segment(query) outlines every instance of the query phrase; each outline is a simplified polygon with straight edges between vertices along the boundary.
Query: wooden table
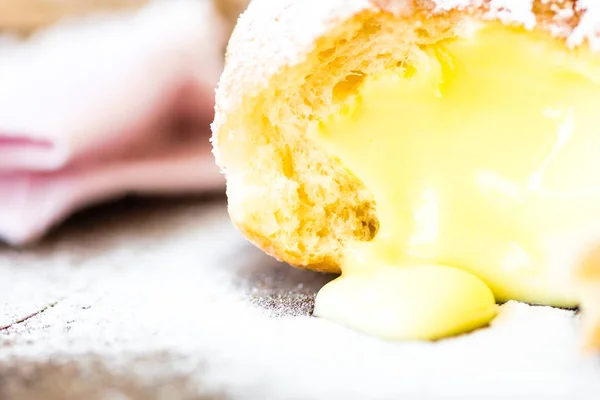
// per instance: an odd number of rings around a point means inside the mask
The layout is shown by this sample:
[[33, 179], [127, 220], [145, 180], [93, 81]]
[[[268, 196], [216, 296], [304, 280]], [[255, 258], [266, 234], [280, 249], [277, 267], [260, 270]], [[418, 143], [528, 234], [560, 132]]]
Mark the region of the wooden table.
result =
[[508, 304], [494, 326], [469, 335], [436, 343], [383, 343], [310, 316], [316, 290], [333, 277], [281, 265], [253, 248], [231, 226], [221, 199], [176, 201], [125, 201], [78, 215], [37, 246], [20, 250], [0, 247], [0, 399], [236, 399], [318, 399], [475, 398], [600, 398], [600, 364], [597, 359], [580, 357], [577, 351], [577, 317], [568, 311]]

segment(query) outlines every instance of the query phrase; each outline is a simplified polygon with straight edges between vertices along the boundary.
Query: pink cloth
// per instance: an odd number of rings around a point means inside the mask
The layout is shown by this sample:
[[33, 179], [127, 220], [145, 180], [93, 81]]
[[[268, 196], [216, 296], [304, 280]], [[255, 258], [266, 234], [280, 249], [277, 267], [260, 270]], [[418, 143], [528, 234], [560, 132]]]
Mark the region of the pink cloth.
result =
[[0, 239], [17, 246], [39, 239], [47, 230], [79, 208], [128, 193], [157, 194], [183, 194], [223, 189], [225, 183], [214, 163], [208, 138], [213, 109], [213, 91], [221, 71], [222, 51], [226, 40], [223, 22], [212, 8], [211, 2], [176, 1], [153, 4], [135, 13], [99, 16], [80, 21], [67, 21], [25, 42], [7, 41], [0, 45]]

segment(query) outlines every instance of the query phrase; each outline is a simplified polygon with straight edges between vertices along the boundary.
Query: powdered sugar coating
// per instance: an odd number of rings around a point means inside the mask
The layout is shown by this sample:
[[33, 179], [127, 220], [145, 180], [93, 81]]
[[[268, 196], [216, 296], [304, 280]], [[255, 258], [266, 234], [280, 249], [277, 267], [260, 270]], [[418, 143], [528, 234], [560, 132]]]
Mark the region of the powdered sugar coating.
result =
[[571, 35], [568, 40], [571, 46], [577, 46], [587, 40], [594, 51], [600, 51], [600, 3], [596, 0], [579, 0], [576, 6], [578, 10], [584, 13], [581, 18], [580, 22]]
[[[12, 311], [24, 316], [44, 305], [57, 303], [39, 315], [0, 333], [0, 399], [142, 399], [319, 400], [454, 399], [467, 400], [496, 399], [560, 399], [597, 400], [600, 396], [600, 365], [595, 358], [581, 358], [577, 352], [579, 318], [568, 311], [511, 302], [501, 306], [501, 312], [490, 328], [435, 343], [387, 342], [367, 337], [319, 318], [309, 318], [311, 297], [320, 286], [317, 274], [276, 264], [251, 247], [232, 228], [223, 205], [186, 202], [181, 204], [145, 205], [138, 202], [91, 215], [75, 221], [43, 245], [22, 251], [0, 250], [0, 324], [13, 322]], [[65, 372], [63, 365], [72, 365], [82, 372], [74, 375]], [[144, 387], [143, 395], [133, 395], [130, 388]], [[106, 379], [99, 367], [116, 377]]]
[[533, 0], [490, 0], [490, 9], [487, 14], [488, 17], [499, 19], [501, 21], [506, 24], [517, 22], [522, 24], [528, 29], [533, 29], [538, 21], [533, 11]]

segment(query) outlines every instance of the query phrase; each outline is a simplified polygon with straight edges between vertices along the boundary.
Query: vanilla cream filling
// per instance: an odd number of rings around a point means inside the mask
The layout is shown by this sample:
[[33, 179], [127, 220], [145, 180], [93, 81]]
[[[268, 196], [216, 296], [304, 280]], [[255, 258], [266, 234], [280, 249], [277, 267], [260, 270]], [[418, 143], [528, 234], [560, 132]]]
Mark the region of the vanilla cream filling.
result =
[[567, 51], [564, 45], [539, 33], [490, 23], [471, 35], [425, 48], [412, 66], [362, 78], [356, 98], [339, 113], [314, 125], [309, 133], [374, 193], [380, 226], [374, 241], [351, 243], [346, 252], [341, 277], [324, 287], [317, 297], [315, 314], [374, 335], [392, 339], [434, 339], [466, 331], [488, 324], [496, 312], [495, 301], [515, 300], [555, 306], [575, 306], [579, 301], [564, 276], [600, 238], [600, 127], [597, 113], [600, 108], [600, 64], [584, 51]]

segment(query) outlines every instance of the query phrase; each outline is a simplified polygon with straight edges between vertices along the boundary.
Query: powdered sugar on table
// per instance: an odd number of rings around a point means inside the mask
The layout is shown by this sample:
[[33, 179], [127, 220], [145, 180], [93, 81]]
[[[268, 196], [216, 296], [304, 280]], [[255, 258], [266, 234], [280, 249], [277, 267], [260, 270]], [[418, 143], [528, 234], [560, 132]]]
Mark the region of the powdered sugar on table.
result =
[[309, 315], [316, 291], [333, 277], [280, 265], [247, 244], [230, 224], [222, 202], [187, 201], [176, 203], [131, 203], [106, 207], [76, 218], [47, 241], [34, 248], [18, 251], [3, 247], [0, 251], [0, 326], [6, 327], [0, 330], [0, 398], [89, 399], [121, 398], [142, 399], [212, 398], [253, 399], [341, 399], [442, 398], [597, 398], [600, 394], [600, 366], [596, 359], [581, 357], [577, 347], [577, 317], [573, 312], [513, 303], [506, 304], [493, 326], [468, 335], [434, 343], [389, 343], [370, 338]]

